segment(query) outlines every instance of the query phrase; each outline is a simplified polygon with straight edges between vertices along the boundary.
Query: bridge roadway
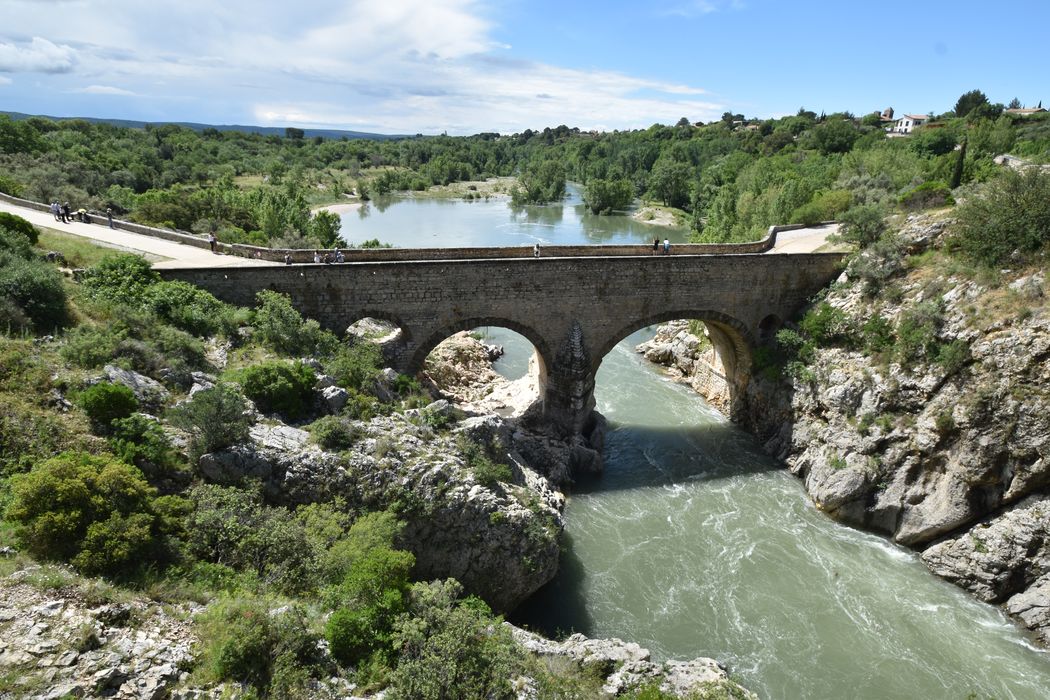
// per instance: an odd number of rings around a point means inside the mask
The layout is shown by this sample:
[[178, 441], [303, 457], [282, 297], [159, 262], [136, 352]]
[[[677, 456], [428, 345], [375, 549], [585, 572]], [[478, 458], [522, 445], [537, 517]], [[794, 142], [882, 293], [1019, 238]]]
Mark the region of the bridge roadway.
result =
[[[587, 434], [592, 414], [594, 378], [603, 357], [628, 334], [655, 323], [684, 318], [704, 320], [730, 389], [732, 412], [738, 411], [750, 374], [752, 346], [769, 336], [840, 273], [842, 254], [809, 252], [777, 254], [737, 253], [725, 251], [775, 249], [771, 240], [767, 245], [715, 246], [675, 245], [671, 255], [652, 255], [651, 246], [582, 247], [544, 247], [540, 259], [531, 257], [531, 249], [393, 250], [374, 252], [375, 259], [336, 265], [314, 264], [283, 265], [196, 250], [157, 267], [163, 277], [197, 284], [229, 303], [253, 307], [257, 292], [268, 289], [287, 294], [301, 313], [340, 333], [365, 316], [388, 320], [403, 331], [390, 359], [397, 370], [416, 373], [433, 347], [455, 332], [483, 326], [506, 327], [519, 333], [533, 343], [539, 359], [541, 413], [566, 434]], [[148, 250], [151, 238], [94, 224], [57, 224], [44, 212], [42, 225], [96, 238], [113, 235], [128, 248]], [[782, 244], [807, 250], [823, 242], [827, 229], [782, 232]], [[41, 214], [0, 200], [0, 207], [36, 220]]]

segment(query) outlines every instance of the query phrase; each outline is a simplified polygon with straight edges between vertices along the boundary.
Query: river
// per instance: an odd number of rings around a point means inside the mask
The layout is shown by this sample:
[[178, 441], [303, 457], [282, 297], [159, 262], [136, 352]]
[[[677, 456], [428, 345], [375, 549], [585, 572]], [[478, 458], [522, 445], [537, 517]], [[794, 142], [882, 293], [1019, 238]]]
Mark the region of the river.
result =
[[[1002, 613], [930, 574], [915, 553], [882, 537], [841, 526], [814, 509], [799, 481], [765, 455], [752, 437], [732, 425], [691, 390], [670, 381], [633, 351], [634, 346], [652, 335], [648, 329], [623, 340], [603, 361], [595, 386], [598, 408], [609, 420], [603, 476], [576, 485], [566, 507], [566, 544], [559, 576], [514, 614], [514, 619], [553, 635], [576, 630], [595, 637], [619, 637], [649, 647], [656, 659], [710, 657], [726, 663], [737, 680], [763, 697], [780, 699], [899, 698], [1050, 698], [1050, 655], [1035, 648], [1024, 631]], [[479, 203], [440, 203], [449, 236], [439, 233], [440, 245], [508, 245], [506, 231], [491, 231], [491, 215], [474, 218]], [[510, 378], [523, 375], [532, 347], [524, 338], [504, 329], [485, 329], [491, 340], [509, 349], [496, 368]], [[416, 218], [418, 232], [433, 224], [431, 201], [402, 201], [366, 217], [375, 223], [394, 213], [402, 224]], [[577, 244], [592, 235], [563, 223], [584, 218], [572, 202], [546, 218], [563, 222], [558, 234]], [[605, 217], [611, 240], [648, 240], [652, 231], [630, 231], [635, 225]], [[395, 242], [379, 225], [369, 237]], [[403, 239], [397, 245], [425, 245], [427, 241]]]

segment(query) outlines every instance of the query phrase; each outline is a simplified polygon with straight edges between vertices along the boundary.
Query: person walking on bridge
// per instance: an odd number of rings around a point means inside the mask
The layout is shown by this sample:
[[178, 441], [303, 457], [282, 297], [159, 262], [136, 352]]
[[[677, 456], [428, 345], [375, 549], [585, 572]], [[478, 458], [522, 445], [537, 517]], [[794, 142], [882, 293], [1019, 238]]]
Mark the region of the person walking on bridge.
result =
[[653, 255], [657, 255], [659, 250], [659, 239], [655, 237], [654, 236], [653, 247]]
[[665, 238], [663, 243], [664, 249], [664, 254], [670, 254], [670, 247], [671, 249], [670, 243], [668, 238]]
[[540, 246], [538, 242], [534, 244], [534, 248], [533, 252], [534, 258], [539, 258], [540, 256]]

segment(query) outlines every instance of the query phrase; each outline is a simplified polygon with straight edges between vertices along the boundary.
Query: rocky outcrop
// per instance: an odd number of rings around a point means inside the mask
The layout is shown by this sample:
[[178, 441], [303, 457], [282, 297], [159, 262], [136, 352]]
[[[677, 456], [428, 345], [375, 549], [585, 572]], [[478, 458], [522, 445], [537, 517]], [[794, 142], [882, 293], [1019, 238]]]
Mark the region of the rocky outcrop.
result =
[[[916, 264], [907, 256], [925, 253], [934, 260], [949, 226], [941, 217], [909, 216], [895, 244], [868, 250], [856, 260], [825, 298], [841, 327], [832, 331], [853, 340], [815, 348], [811, 359], [790, 378], [772, 379], [767, 372], [755, 371], [747, 388], [742, 422], [801, 479], [817, 506], [844, 523], [886, 533], [900, 543], [921, 549], [948, 535], [952, 540], [932, 547], [926, 560], [933, 570], [991, 602], [1004, 603], [1030, 626], [1046, 625], [1046, 576], [1012, 543], [1019, 536], [1031, 547], [1050, 538], [1050, 518], [1028, 514], [1046, 512], [1017, 503], [1047, 494], [1050, 483], [1050, 321], [1045, 271], [1003, 272], [1005, 285], [987, 284], [981, 278], [951, 274], [949, 265]], [[695, 355], [680, 325], [660, 334], [646, 356], [665, 346], [665, 359], [683, 372]], [[873, 349], [869, 341], [881, 328], [893, 331], [894, 345]], [[900, 343], [923, 345], [915, 360], [901, 361]]]
[[574, 634], [560, 642], [547, 639], [508, 624], [516, 641], [530, 653], [543, 657], [561, 657], [571, 661], [604, 679], [603, 691], [613, 697], [638, 688], [655, 685], [662, 691], [678, 697], [729, 697], [745, 699], [758, 697], [729, 679], [726, 669], [714, 660], [702, 657], [688, 661], [653, 662], [649, 651], [636, 644], [616, 639], [590, 639], [581, 634]]
[[186, 681], [194, 642], [191, 625], [185, 618], [186, 609], [174, 611], [156, 603], [130, 598], [127, 603], [97, 600], [75, 588], [47, 589], [29, 583], [42, 568], [29, 567], [0, 580], [0, 674], [15, 680], [18, 696], [53, 700], [70, 697], [106, 697], [151, 700], [170, 696], [172, 688]]
[[637, 346], [636, 350], [651, 362], [665, 367], [672, 378], [691, 387], [700, 394], [713, 406], [728, 415], [731, 407], [731, 388], [723, 365], [713, 346], [704, 333], [706, 329], [696, 327], [692, 321], [678, 320], [660, 326], [654, 338]]
[[923, 560], [934, 573], [968, 590], [982, 600], [991, 603], [1004, 603], [1007, 610], [1035, 632], [1044, 644], [1050, 644], [1050, 517], [1050, 496], [1030, 498], [999, 516], [975, 526], [964, 533], [931, 546], [922, 553]]
[[102, 376], [94, 381], [99, 382], [103, 381], [123, 385], [131, 390], [139, 404], [149, 409], [156, 409], [165, 405], [169, 397], [169, 392], [160, 382], [139, 373], [112, 365], [105, 365]]

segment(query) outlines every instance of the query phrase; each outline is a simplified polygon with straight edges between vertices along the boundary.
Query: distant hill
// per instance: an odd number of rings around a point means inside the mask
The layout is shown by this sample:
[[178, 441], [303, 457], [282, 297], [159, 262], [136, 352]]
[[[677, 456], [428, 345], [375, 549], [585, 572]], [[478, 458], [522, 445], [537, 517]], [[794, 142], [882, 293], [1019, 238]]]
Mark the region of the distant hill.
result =
[[[0, 110], [0, 114], [8, 115], [13, 121], [37, 116], [56, 121], [67, 121], [77, 119], [94, 123], [104, 123], [120, 127], [142, 129], [148, 125], [157, 126], [172, 124], [199, 132], [209, 128], [218, 130], [267, 135], [285, 136], [285, 127], [268, 127], [248, 125], [217, 125], [187, 122], [150, 122], [120, 119], [81, 117], [57, 117], [46, 115], [36, 115]], [[408, 135], [390, 135], [331, 129], [314, 129], [304, 128], [304, 138], [321, 137], [327, 139], [355, 139], [390, 140], [408, 138]]]

